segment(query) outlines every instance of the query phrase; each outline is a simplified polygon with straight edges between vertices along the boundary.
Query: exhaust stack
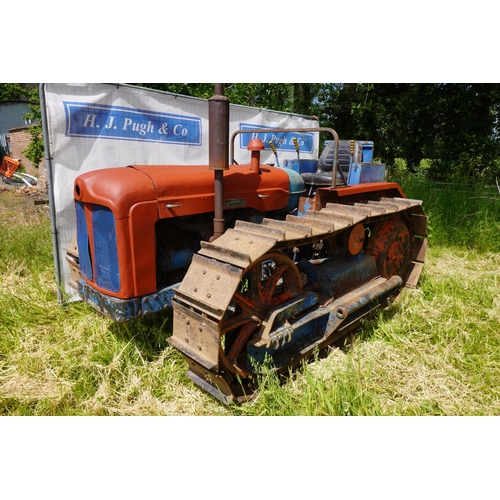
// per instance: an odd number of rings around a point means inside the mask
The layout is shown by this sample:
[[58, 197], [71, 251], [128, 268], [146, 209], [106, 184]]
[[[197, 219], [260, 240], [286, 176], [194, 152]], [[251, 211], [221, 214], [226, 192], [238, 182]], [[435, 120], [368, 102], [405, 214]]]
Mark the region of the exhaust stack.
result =
[[209, 169], [214, 171], [214, 203], [215, 207], [214, 226], [214, 233], [211, 242], [223, 234], [225, 230], [224, 209], [223, 171], [229, 169], [229, 99], [224, 96], [224, 88], [223, 84], [214, 84], [214, 95], [209, 100]]

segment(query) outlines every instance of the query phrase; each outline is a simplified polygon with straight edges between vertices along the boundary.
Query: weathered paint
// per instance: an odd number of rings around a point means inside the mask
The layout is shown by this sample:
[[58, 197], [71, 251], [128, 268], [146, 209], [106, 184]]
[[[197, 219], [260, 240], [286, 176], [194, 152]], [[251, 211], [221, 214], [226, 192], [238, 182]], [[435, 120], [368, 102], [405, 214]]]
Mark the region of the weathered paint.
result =
[[172, 301], [178, 284], [165, 288], [154, 293], [140, 297], [136, 297], [129, 299], [121, 299], [107, 295], [94, 289], [90, 286], [81, 278], [77, 284], [80, 297], [103, 315], [117, 322], [124, 322], [164, 310], [172, 307]]

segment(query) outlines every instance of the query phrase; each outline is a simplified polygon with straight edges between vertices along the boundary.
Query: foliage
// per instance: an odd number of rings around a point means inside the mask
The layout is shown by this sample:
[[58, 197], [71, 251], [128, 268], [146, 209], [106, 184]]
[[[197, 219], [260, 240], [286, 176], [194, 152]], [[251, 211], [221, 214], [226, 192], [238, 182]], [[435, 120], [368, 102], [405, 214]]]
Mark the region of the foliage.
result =
[[[308, 83], [225, 83], [224, 94], [232, 104], [236, 104], [307, 115], [313, 114], [312, 104], [319, 85]], [[179, 83], [172, 84], [164, 83], [144, 83], [139, 85], [159, 90], [195, 97], [207, 99], [214, 94], [214, 85], [206, 83], [197, 84]]]
[[[500, 173], [500, 138], [497, 126], [500, 116], [500, 84], [437, 83], [417, 84], [294, 83], [225, 83], [225, 94], [233, 103], [320, 117], [320, 125], [335, 128], [342, 138], [350, 138], [375, 141], [377, 154], [390, 168], [394, 167], [397, 158], [404, 158], [410, 172], [417, 172], [423, 159], [429, 162], [425, 174], [433, 180], [468, 179], [475, 182], [493, 181]], [[202, 98], [209, 98], [213, 92], [212, 84], [140, 84], [149, 87]]]
[[482, 252], [488, 251], [500, 253], [500, 188], [498, 184], [487, 184], [483, 182], [470, 182], [469, 178], [458, 179], [454, 182], [433, 181], [429, 177], [428, 172], [432, 165], [430, 161], [422, 161], [418, 168], [418, 174], [412, 174], [403, 160], [396, 158], [395, 167], [389, 173], [387, 180], [398, 183], [409, 198], [422, 199], [426, 213], [429, 217], [430, 234], [429, 240], [432, 245], [462, 248]]
[[0, 83], [0, 101], [5, 100], [15, 100], [19, 99], [26, 94], [26, 90], [23, 84], [17, 83]]
[[479, 185], [464, 183], [446, 183], [431, 181], [425, 178], [405, 177], [396, 178], [408, 197], [423, 200], [426, 213], [429, 217], [430, 231], [430, 243], [437, 246], [444, 246], [467, 249], [482, 252], [490, 251], [500, 253], [500, 194], [496, 186]]
[[397, 158], [404, 158], [410, 171], [415, 172], [423, 159], [431, 160], [427, 174], [434, 179], [493, 179], [500, 174], [500, 144], [497, 127], [500, 102], [500, 85], [494, 84], [324, 84], [317, 93], [317, 103], [322, 125], [327, 125], [339, 130], [342, 136], [375, 141], [378, 154], [388, 165], [393, 166]]
[[41, 125], [33, 125], [29, 128], [29, 132], [31, 136], [31, 141], [26, 150], [23, 151], [23, 153], [27, 159], [31, 162], [34, 167], [38, 168], [39, 165], [44, 156], [44, 148], [42, 128]]
[[41, 112], [38, 88], [37, 86], [30, 88], [28, 95], [30, 103], [29, 106], [31, 112], [26, 114], [24, 118], [31, 121], [34, 124], [30, 126], [29, 131], [31, 137], [31, 141], [26, 150], [23, 151], [26, 158], [31, 162], [34, 167], [38, 168], [39, 165], [44, 156], [44, 150], [43, 133], [41, 123]]

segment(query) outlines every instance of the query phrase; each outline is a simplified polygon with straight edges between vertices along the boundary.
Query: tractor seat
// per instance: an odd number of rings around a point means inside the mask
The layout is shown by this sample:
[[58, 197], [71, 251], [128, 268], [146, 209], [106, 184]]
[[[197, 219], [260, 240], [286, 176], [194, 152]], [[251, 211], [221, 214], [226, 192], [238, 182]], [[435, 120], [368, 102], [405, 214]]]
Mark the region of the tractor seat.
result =
[[[330, 186], [332, 183], [333, 168], [335, 148], [335, 141], [330, 141], [325, 146], [319, 160], [317, 169], [315, 173], [306, 172], [301, 174], [303, 179], [306, 184], [316, 186]], [[350, 145], [351, 141], [347, 140], [339, 140], [338, 164], [344, 175], [345, 179], [347, 179], [351, 162]], [[344, 180], [339, 172], [337, 172], [337, 185], [344, 184]]]

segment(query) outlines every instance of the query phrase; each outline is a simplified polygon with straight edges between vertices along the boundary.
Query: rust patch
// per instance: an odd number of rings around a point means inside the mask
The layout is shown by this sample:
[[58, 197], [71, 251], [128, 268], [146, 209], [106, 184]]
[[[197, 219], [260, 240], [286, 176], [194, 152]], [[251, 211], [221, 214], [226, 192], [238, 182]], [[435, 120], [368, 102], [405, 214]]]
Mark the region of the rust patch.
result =
[[371, 253], [375, 259], [378, 271], [382, 277], [389, 278], [395, 275], [402, 276], [407, 266], [410, 255], [410, 247], [411, 241], [409, 229], [402, 221], [400, 217], [395, 217], [381, 222], [375, 225], [367, 247], [367, 252]]

